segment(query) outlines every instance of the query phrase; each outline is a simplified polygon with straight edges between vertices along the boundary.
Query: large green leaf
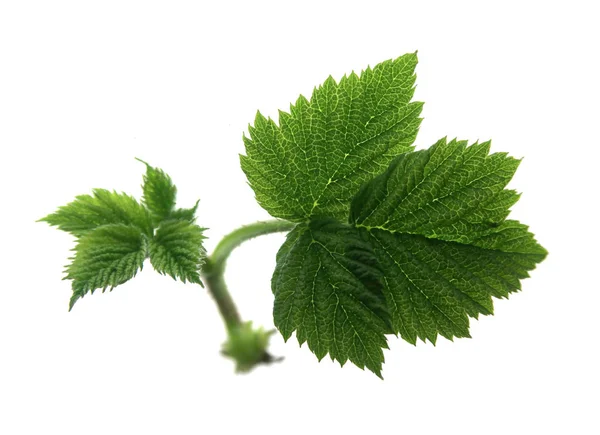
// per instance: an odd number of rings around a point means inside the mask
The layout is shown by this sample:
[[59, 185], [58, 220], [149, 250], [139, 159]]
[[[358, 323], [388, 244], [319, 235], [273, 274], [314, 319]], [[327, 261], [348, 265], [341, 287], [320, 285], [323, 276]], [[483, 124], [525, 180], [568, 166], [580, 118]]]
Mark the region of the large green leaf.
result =
[[546, 251], [536, 241], [525, 225], [506, 219], [510, 207], [519, 197], [514, 191], [504, 189], [518, 167], [518, 161], [503, 153], [489, 154], [489, 143], [477, 144], [467, 147], [466, 142], [441, 140], [429, 149], [399, 156], [385, 172], [365, 185], [352, 202], [351, 220], [362, 232], [364, 240], [370, 243], [384, 273], [384, 289], [395, 332], [413, 344], [418, 337], [435, 343], [438, 334], [448, 338], [468, 336], [468, 316], [477, 317], [478, 313], [491, 314], [493, 310], [491, 296], [504, 297], [520, 288], [520, 282], [546, 255]]
[[348, 359], [361, 368], [366, 367], [381, 377], [381, 366], [384, 359], [382, 349], [387, 347], [385, 334], [391, 332], [389, 316], [381, 286], [381, 274], [369, 245], [362, 241], [357, 230], [348, 225], [329, 220], [321, 220], [297, 226], [288, 236], [277, 256], [277, 266], [271, 283], [275, 297], [274, 314], [275, 324], [287, 341], [295, 330], [300, 345], [307, 341], [309, 347], [320, 360], [327, 354], [343, 365]]
[[351, 200], [363, 183], [384, 170], [397, 154], [411, 150], [420, 122], [421, 103], [410, 103], [414, 91], [416, 54], [408, 54], [393, 60], [386, 61], [364, 71], [359, 75], [353, 73], [342, 78], [338, 84], [331, 76], [314, 91], [310, 100], [300, 96], [288, 113], [279, 111], [279, 125], [257, 113], [254, 125], [249, 127], [249, 137], [244, 137], [246, 152], [241, 158], [241, 164], [261, 206], [273, 216], [297, 222], [317, 217], [329, 217], [346, 220]]

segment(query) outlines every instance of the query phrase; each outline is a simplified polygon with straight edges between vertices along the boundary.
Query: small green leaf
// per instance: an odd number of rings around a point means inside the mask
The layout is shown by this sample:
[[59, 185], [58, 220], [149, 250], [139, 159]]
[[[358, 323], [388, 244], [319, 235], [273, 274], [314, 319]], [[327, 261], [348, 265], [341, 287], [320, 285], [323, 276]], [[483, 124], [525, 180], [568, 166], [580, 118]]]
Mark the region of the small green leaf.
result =
[[310, 101], [300, 95], [295, 105], [290, 105], [290, 113], [279, 111], [279, 125], [258, 113], [254, 125], [249, 127], [249, 137], [244, 137], [246, 155], [241, 155], [241, 165], [260, 205], [273, 216], [296, 222], [302, 222], [315, 217], [330, 217], [342, 220], [347, 218], [351, 200], [362, 184], [385, 169], [397, 154], [411, 150], [420, 124], [421, 103], [411, 103], [415, 80], [416, 54], [408, 54], [393, 60], [386, 61], [364, 71], [359, 76], [354, 73], [343, 77], [338, 84], [331, 76], [314, 91]]
[[343, 365], [348, 359], [361, 368], [366, 367], [381, 377], [381, 368], [384, 358], [382, 349], [387, 348], [385, 334], [391, 332], [390, 320], [381, 283], [381, 275], [370, 247], [361, 240], [357, 231], [350, 226], [330, 220], [321, 220], [297, 226], [290, 234], [277, 255], [277, 264], [272, 283], [275, 298], [274, 315], [275, 324], [287, 341], [295, 330], [300, 345], [307, 342], [310, 349], [320, 361], [327, 353]]
[[121, 224], [109, 224], [97, 228], [83, 235], [79, 240], [74, 250], [76, 253], [71, 264], [67, 266], [65, 279], [72, 280], [73, 295], [70, 302], [69, 310], [71, 310], [76, 301], [87, 293], [100, 289], [113, 288], [133, 278], [141, 268], [147, 255], [147, 239], [138, 227]]
[[76, 197], [75, 201], [61, 207], [55, 212], [39, 220], [72, 234], [78, 238], [101, 226], [109, 224], [117, 224], [134, 225], [141, 229], [144, 234], [151, 236], [153, 232], [153, 226], [147, 210], [132, 197], [123, 193], [112, 192], [104, 189], [93, 189], [93, 195], [81, 195]]
[[385, 275], [384, 289], [394, 328], [406, 340], [414, 344], [418, 338], [435, 343], [438, 334], [448, 338], [469, 336], [469, 317], [493, 313], [492, 297], [504, 297], [521, 288], [519, 280], [527, 277], [529, 271], [545, 258], [547, 252], [536, 241], [525, 225], [506, 219], [510, 208], [519, 198], [514, 191], [504, 189], [514, 174], [519, 162], [503, 153], [489, 154], [489, 143], [475, 144], [469, 147], [462, 141], [447, 142], [443, 139], [429, 149], [399, 156], [384, 173], [365, 184], [352, 203], [351, 222], [361, 229], [363, 239], [370, 244]]
[[146, 174], [144, 175], [143, 194], [142, 202], [148, 209], [151, 213], [153, 217], [155, 225], [169, 217], [175, 207], [177, 190], [170, 177], [161, 169], [152, 167], [147, 163], [139, 159], [136, 159], [146, 165]]
[[188, 281], [202, 285], [199, 274], [206, 257], [206, 252], [202, 243], [204, 238], [203, 233], [204, 229], [185, 220], [170, 220], [162, 223], [156, 231], [154, 238], [150, 241], [149, 252], [151, 263], [158, 273], [170, 275], [174, 280], [178, 278], [183, 282]]
[[192, 208], [179, 208], [171, 212], [168, 219], [181, 220], [185, 220], [191, 222], [189, 223], [194, 223], [196, 219], [195, 215], [199, 204], [199, 199]]

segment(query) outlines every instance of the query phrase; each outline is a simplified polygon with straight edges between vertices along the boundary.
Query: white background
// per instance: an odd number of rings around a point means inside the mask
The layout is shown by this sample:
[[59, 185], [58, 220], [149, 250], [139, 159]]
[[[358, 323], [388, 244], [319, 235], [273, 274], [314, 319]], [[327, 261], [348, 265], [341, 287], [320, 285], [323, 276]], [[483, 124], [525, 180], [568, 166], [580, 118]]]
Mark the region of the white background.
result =
[[[0, 3], [0, 189], [2, 238], [0, 244], [0, 434], [170, 434], [229, 433], [268, 434], [372, 433], [441, 434], [599, 434], [599, 374], [598, 196], [599, 34], [594, 2], [426, 2], [216, 2], [31, 2], [14, 0]], [[208, 250], [233, 227], [269, 217], [255, 202], [238, 163], [242, 134], [258, 109], [274, 117], [301, 93], [307, 95], [330, 74], [336, 77], [415, 50], [419, 52], [416, 100], [426, 101], [417, 147], [426, 147], [442, 136], [493, 141], [493, 150], [525, 158], [511, 186], [524, 194], [511, 215], [527, 223], [550, 254], [510, 300], [496, 301], [496, 315], [472, 322], [472, 339], [413, 346], [391, 336], [382, 380], [349, 364], [343, 368], [325, 359], [319, 364], [307, 348], [275, 337], [271, 350], [286, 361], [242, 376], [233, 374], [233, 364], [218, 353], [225, 334], [212, 300], [203, 289], [157, 275], [149, 266], [133, 281], [108, 293], [86, 297], [68, 314], [69, 283], [60, 279], [73, 241], [70, 236], [34, 221], [96, 186], [139, 194], [143, 167], [134, 156], [166, 169], [178, 185], [180, 206], [190, 206], [200, 197], [199, 223], [209, 228]], [[270, 278], [282, 234], [251, 241], [235, 252], [228, 265], [227, 279], [243, 317], [272, 328]]]

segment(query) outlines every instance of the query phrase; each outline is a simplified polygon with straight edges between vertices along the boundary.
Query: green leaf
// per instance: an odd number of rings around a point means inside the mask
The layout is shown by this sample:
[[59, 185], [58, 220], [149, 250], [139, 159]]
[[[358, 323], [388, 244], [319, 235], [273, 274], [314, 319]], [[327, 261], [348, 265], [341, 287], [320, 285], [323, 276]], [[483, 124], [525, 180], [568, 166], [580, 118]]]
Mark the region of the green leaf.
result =
[[384, 62], [362, 72], [359, 76], [354, 73], [343, 77], [338, 84], [331, 76], [313, 92], [310, 101], [300, 95], [295, 105], [290, 105], [290, 113], [279, 111], [279, 125], [257, 113], [254, 125], [249, 127], [249, 137], [244, 137], [246, 155], [241, 156], [241, 165], [260, 205], [273, 216], [296, 222], [303, 222], [315, 217], [331, 217], [342, 221], [347, 218], [351, 200], [362, 184], [386, 168], [395, 155], [411, 150], [420, 124], [421, 103], [409, 103], [413, 95], [417, 57], [415, 53]]
[[93, 195], [81, 195], [76, 197], [75, 201], [61, 207], [55, 212], [45, 217], [40, 220], [72, 234], [78, 238], [101, 226], [109, 224], [117, 224], [134, 225], [141, 229], [144, 234], [151, 236], [153, 231], [152, 223], [147, 210], [132, 197], [123, 193], [112, 192], [104, 189], [93, 189]]
[[204, 238], [203, 233], [204, 229], [185, 220], [170, 220], [162, 223], [150, 243], [149, 252], [151, 263], [158, 273], [170, 275], [174, 280], [178, 278], [183, 282], [188, 281], [202, 285], [199, 274], [206, 257], [206, 252], [202, 243]]
[[139, 159], [136, 159], [146, 165], [146, 174], [144, 175], [143, 194], [142, 202], [148, 209], [151, 213], [153, 217], [155, 225], [169, 217], [175, 207], [177, 190], [170, 177], [161, 169], [152, 167], [147, 163]]
[[492, 297], [505, 297], [521, 288], [519, 280], [528, 277], [528, 271], [533, 269], [546, 256], [533, 250], [528, 252], [506, 252], [496, 249], [485, 249], [473, 245], [441, 241], [417, 235], [405, 234], [374, 229], [370, 231], [364, 230], [382, 268], [385, 272], [385, 292], [394, 330], [409, 342], [415, 344], [418, 338], [436, 343], [437, 333], [450, 340], [454, 337], [469, 337], [469, 316], [477, 318], [479, 313], [486, 315], [493, 314]]
[[274, 314], [275, 324], [287, 342], [294, 330], [301, 346], [305, 341], [320, 361], [327, 353], [343, 365], [348, 359], [361, 368], [366, 367], [381, 377], [381, 366], [384, 360], [382, 349], [387, 348], [387, 342], [384, 334], [391, 332], [389, 316], [381, 286], [381, 275], [370, 247], [361, 240], [357, 231], [350, 226], [330, 220], [321, 220], [297, 226], [289, 235], [277, 255], [277, 266], [271, 283], [275, 297]]
[[191, 222], [189, 223], [194, 223], [196, 219], [195, 215], [199, 204], [199, 199], [192, 208], [179, 208], [171, 212], [168, 218], [176, 220], [183, 220]]
[[87, 293], [100, 288], [104, 291], [108, 288], [112, 289], [134, 277], [138, 270], [142, 268], [143, 262], [147, 255], [147, 239], [138, 227], [121, 224], [109, 224], [97, 228], [83, 235], [79, 240], [74, 250], [76, 253], [71, 264], [66, 269], [66, 279], [72, 280], [73, 295], [70, 302], [69, 310], [71, 310], [76, 301]]
[[520, 282], [547, 254], [523, 224], [506, 219], [510, 208], [518, 199], [518, 193], [503, 189], [513, 176], [519, 162], [503, 153], [489, 154], [489, 142], [466, 146], [466, 142], [442, 140], [429, 149], [398, 156], [384, 173], [365, 184], [352, 203], [351, 220], [361, 230], [363, 239], [371, 245], [384, 273], [384, 289], [395, 332], [413, 344], [417, 338], [435, 343], [438, 334], [450, 339], [454, 337], [468, 337], [469, 316], [493, 314], [492, 297], [505, 297], [520, 288]]

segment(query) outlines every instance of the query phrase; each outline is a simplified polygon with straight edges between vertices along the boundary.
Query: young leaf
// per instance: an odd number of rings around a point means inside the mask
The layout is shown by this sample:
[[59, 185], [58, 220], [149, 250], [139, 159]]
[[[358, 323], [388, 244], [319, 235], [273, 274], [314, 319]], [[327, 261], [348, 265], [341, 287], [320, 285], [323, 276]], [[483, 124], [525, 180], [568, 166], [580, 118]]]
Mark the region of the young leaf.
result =
[[158, 168], [154, 168], [144, 161], [136, 159], [146, 165], [146, 174], [144, 175], [143, 194], [142, 202], [152, 214], [155, 225], [169, 217], [175, 206], [177, 190], [170, 177], [165, 172]]
[[183, 282], [188, 281], [202, 285], [199, 274], [206, 257], [206, 252], [202, 243], [204, 237], [202, 233], [204, 229], [185, 220], [170, 220], [162, 223], [156, 231], [154, 238], [150, 241], [149, 252], [151, 263], [158, 273], [170, 275], [174, 280], [178, 278]]
[[275, 298], [274, 313], [275, 324], [287, 341], [294, 331], [301, 346], [305, 341], [320, 361], [327, 353], [343, 365], [348, 359], [361, 368], [366, 367], [381, 377], [381, 366], [384, 360], [382, 348], [387, 348], [387, 342], [384, 334], [391, 332], [389, 315], [380, 281], [381, 275], [370, 247], [361, 240], [355, 228], [330, 220], [320, 220], [297, 226], [290, 234], [277, 255], [277, 264], [272, 283]]
[[143, 262], [147, 255], [147, 238], [138, 227], [122, 224], [109, 224], [97, 228], [84, 234], [79, 240], [75, 248], [76, 253], [71, 264], [67, 266], [65, 279], [72, 280], [73, 295], [70, 302], [69, 310], [71, 310], [76, 301], [87, 293], [99, 289], [113, 288], [127, 281], [135, 276], [138, 270], [142, 268]]
[[196, 215], [197, 207], [198, 209], [199, 199], [192, 208], [179, 208], [171, 212], [168, 218], [176, 220], [185, 220], [191, 222], [189, 223], [194, 223], [196, 218], [195, 213]]
[[351, 200], [362, 184], [386, 168], [395, 155], [411, 150], [420, 122], [421, 103], [410, 103], [414, 91], [416, 54], [408, 54], [365, 70], [359, 76], [354, 73], [343, 77], [338, 84], [331, 76], [320, 86], [314, 90], [310, 101], [300, 96], [295, 105], [290, 105], [290, 113], [279, 112], [279, 125], [258, 113], [254, 125], [249, 127], [249, 137], [244, 137], [246, 155], [241, 156], [241, 165], [260, 205], [273, 216], [300, 223], [315, 217], [330, 217], [342, 220], [347, 218]]
[[475, 144], [467, 148], [466, 142], [454, 141], [448, 143], [443, 139], [427, 150], [398, 156], [384, 173], [365, 184], [352, 203], [351, 220], [362, 232], [364, 240], [370, 243], [384, 273], [385, 293], [395, 331], [412, 344], [419, 338], [435, 343], [438, 334], [447, 338], [468, 336], [468, 316], [477, 317], [478, 313], [491, 314], [493, 310], [491, 296], [504, 297], [520, 288], [519, 280], [528, 276], [528, 271], [545, 258], [547, 252], [536, 241], [525, 225], [505, 219], [519, 196], [513, 191], [504, 189], [520, 162], [503, 153], [489, 154], [489, 143]]
[[75, 201], [61, 207], [55, 212], [39, 220], [46, 222], [78, 237], [82, 236], [103, 225], [112, 224], [118, 224], [133, 225], [141, 229], [144, 234], [151, 236], [153, 231], [153, 227], [148, 211], [133, 198], [123, 193], [112, 192], [104, 189], [93, 189], [93, 195], [81, 195], [76, 197]]

